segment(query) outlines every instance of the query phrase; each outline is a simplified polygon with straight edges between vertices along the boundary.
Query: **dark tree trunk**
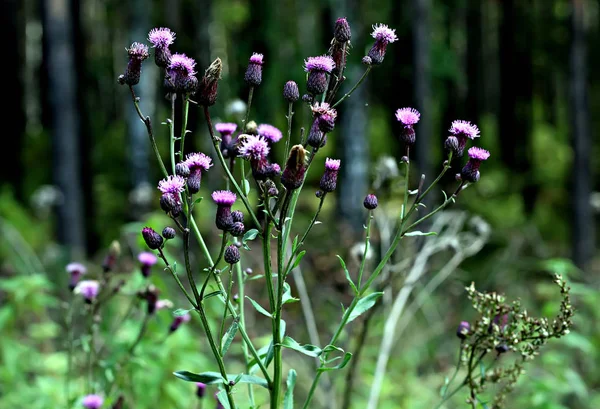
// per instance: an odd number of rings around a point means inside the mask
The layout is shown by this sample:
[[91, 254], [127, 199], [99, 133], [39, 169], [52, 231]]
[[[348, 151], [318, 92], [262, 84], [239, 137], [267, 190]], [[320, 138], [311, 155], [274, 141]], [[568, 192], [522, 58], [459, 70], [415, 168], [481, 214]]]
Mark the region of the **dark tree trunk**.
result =
[[500, 28], [500, 84], [501, 88], [499, 126], [501, 146], [501, 158], [513, 175], [512, 182], [521, 188], [526, 213], [530, 215], [534, 207], [537, 194], [537, 187], [532, 177], [528, 154], [531, 138], [533, 112], [531, 106], [533, 87], [532, 54], [532, 29], [531, 0], [506, 0], [502, 3], [502, 20]]
[[61, 243], [68, 247], [73, 255], [81, 255], [85, 246], [85, 232], [81, 178], [80, 147], [78, 131], [79, 127], [79, 115], [77, 103], [76, 70], [75, 65], [71, 10], [68, 0], [48, 0], [43, 3], [44, 48], [48, 79], [48, 95], [52, 119], [53, 161], [53, 172], [55, 183], [62, 193], [63, 199], [58, 209], [58, 236]]
[[586, 38], [584, 18], [585, 0], [572, 0], [572, 38], [570, 58], [570, 78], [571, 118], [573, 138], [574, 164], [572, 171], [573, 182], [572, 199], [573, 218], [572, 233], [573, 259], [578, 266], [583, 267], [589, 262], [594, 253], [594, 220], [590, 200], [592, 182], [591, 171], [591, 139], [589, 123], [590, 123], [587, 92], [587, 71]]
[[23, 98], [25, 94], [23, 81], [24, 54], [24, 41], [25, 35], [23, 13], [24, 13], [23, 2], [18, 0], [3, 0], [0, 5], [0, 36], [3, 40], [5, 45], [3, 58], [10, 63], [4, 65], [4, 82], [5, 92], [9, 102], [4, 105], [3, 113], [5, 120], [3, 126], [3, 132], [10, 137], [10, 151], [3, 155], [3, 168], [10, 171], [3, 172], [1, 179], [12, 185], [17, 199], [22, 201], [24, 199], [22, 186], [23, 178], [23, 172], [21, 155], [25, 134], [25, 115]]
[[484, 67], [482, 55], [482, 26], [481, 22], [482, 16], [482, 9], [481, 0], [469, 0], [468, 4], [466, 24], [467, 30], [467, 48], [466, 63], [467, 85], [466, 108], [468, 118], [479, 125], [482, 111], [486, 108], [482, 106], [483, 99], [482, 96], [482, 81], [481, 74]]

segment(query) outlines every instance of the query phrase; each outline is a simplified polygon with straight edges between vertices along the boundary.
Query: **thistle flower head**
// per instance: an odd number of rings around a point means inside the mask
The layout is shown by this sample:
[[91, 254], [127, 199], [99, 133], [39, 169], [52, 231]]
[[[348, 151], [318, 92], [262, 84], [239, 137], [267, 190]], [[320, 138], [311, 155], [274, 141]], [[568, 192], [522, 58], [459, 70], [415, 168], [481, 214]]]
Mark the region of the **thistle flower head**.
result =
[[373, 26], [373, 31], [371, 34], [372, 37], [379, 41], [387, 43], [392, 43], [398, 40], [398, 39], [395, 33], [395, 29], [390, 29], [387, 25], [383, 24], [377, 24]]
[[195, 69], [196, 63], [194, 59], [186, 56], [185, 54], [179, 53], [174, 53], [171, 57], [168, 69], [176, 71], [183, 74], [187, 76], [195, 75], [196, 73]]
[[378, 200], [375, 194], [368, 194], [365, 198], [363, 204], [365, 208], [369, 210], [373, 210], [378, 207]]
[[256, 64], [261, 65], [263, 64], [263, 54], [257, 53], [253, 53], [253, 54], [250, 58], [249, 62], [252, 64]]
[[470, 139], [474, 139], [480, 136], [479, 134], [480, 132], [478, 128], [475, 124], [472, 124], [468, 121], [460, 120], [453, 121], [449, 131], [453, 135], [466, 137]]
[[403, 108], [397, 110], [395, 114], [396, 118], [400, 122], [405, 126], [410, 126], [414, 125], [419, 122], [420, 118], [420, 113], [416, 109], [407, 107]]
[[87, 409], [98, 409], [103, 405], [104, 401], [103, 397], [99, 395], [95, 394], [89, 394], [91, 395], [87, 395], [83, 398], [82, 403], [83, 407]]
[[336, 159], [326, 158], [325, 166], [326, 170], [333, 171], [338, 171], [340, 167], [341, 161], [342, 160]]
[[350, 27], [346, 18], [337, 18], [334, 29], [334, 37], [338, 42], [343, 43], [350, 41], [351, 37], [351, 32]]
[[468, 150], [468, 154], [471, 159], [480, 160], [478, 161], [483, 161], [488, 159], [490, 155], [489, 151], [486, 150], [478, 147], [472, 147]]
[[138, 261], [143, 265], [147, 266], [151, 266], [157, 263], [157, 258], [153, 253], [149, 252], [143, 252], [138, 255]]
[[174, 32], [168, 28], [161, 27], [159, 28], [154, 28], [149, 32], [148, 37], [148, 41], [156, 48], [165, 48], [173, 44], [174, 40], [175, 40], [176, 36], [175, 32]]
[[189, 168], [192, 171], [199, 169], [206, 171], [212, 166], [212, 159], [208, 156], [202, 153], [193, 153], [187, 155], [184, 162]]
[[213, 192], [211, 196], [213, 200], [217, 205], [222, 206], [226, 206], [231, 207], [237, 198], [236, 194], [230, 191], [224, 190], [220, 190], [222, 191], [217, 191]]
[[331, 108], [330, 104], [326, 103], [320, 103], [318, 102], [311, 106], [311, 109], [314, 116], [317, 116], [328, 115], [334, 119], [334, 121], [337, 117], [337, 111], [333, 108]]
[[78, 283], [74, 290], [74, 294], [81, 294], [85, 299], [89, 301], [93, 300], [97, 297], [99, 290], [99, 282], [95, 280], [83, 280]]
[[306, 72], [319, 71], [324, 71], [330, 73], [335, 67], [335, 63], [333, 59], [329, 56], [324, 55], [322, 56], [312, 57], [308, 57], [305, 63], [305, 68], [304, 68]]
[[284, 86], [283, 95], [286, 100], [291, 103], [297, 101], [299, 98], [299, 91], [297, 83], [293, 81], [288, 81]]
[[128, 55], [129, 53], [130, 58], [134, 58], [139, 60], [142, 61], [148, 58], [149, 56], [148, 48], [146, 45], [139, 43], [135, 42], [127, 49]]
[[66, 270], [69, 274], [76, 274], [81, 275], [86, 274], [87, 270], [87, 268], [82, 264], [77, 262], [73, 262], [68, 264], [67, 263]]
[[177, 194], [185, 190], [185, 180], [183, 177], [176, 175], [171, 175], [166, 178], [160, 181], [159, 180], [158, 189], [163, 193]]
[[237, 124], [233, 123], [219, 123], [215, 124], [215, 129], [222, 135], [229, 135], [233, 134], [236, 130], [237, 128]]
[[260, 160], [265, 158], [268, 154], [270, 150], [268, 143], [262, 136], [250, 135], [246, 135], [239, 149], [240, 156], [247, 159], [254, 160]]
[[258, 134], [266, 139], [272, 143], [275, 143], [282, 139], [282, 132], [277, 128], [271, 125], [267, 124], [260, 124], [257, 129]]

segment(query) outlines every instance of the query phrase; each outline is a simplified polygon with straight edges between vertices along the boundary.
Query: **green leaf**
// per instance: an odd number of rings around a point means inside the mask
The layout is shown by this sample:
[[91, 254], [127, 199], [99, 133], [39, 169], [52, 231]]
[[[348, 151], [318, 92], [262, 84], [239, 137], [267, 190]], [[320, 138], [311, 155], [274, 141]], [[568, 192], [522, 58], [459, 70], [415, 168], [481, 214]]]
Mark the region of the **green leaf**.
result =
[[298, 235], [296, 235], [293, 241], [292, 246], [292, 253], [294, 253], [298, 245]]
[[250, 250], [249, 246], [247, 245], [247, 241], [251, 241], [255, 239], [256, 238], [258, 234], [258, 230], [256, 229], [252, 229], [247, 231], [244, 235], [242, 239], [242, 243], [243, 247], [247, 250]]
[[245, 195], [248, 196], [248, 195], [250, 191], [250, 184], [248, 180], [247, 179], [243, 179], [242, 183], [243, 185], [243, 190]]
[[258, 312], [270, 318], [272, 318], [272, 315], [261, 306], [254, 300], [248, 296], [245, 297], [251, 302], [251, 303]]
[[407, 237], [418, 236], [432, 236], [437, 235], [437, 232], [427, 232], [415, 231], [411, 231], [413, 232], [408, 232], [403, 235]]
[[[205, 372], [197, 374], [187, 371], [178, 371], [173, 374], [183, 380], [190, 382], [201, 382], [208, 385], [213, 384], [219, 384], [224, 383], [224, 380], [220, 373], [216, 372]], [[268, 389], [267, 380], [256, 376], [244, 374], [240, 375], [227, 374], [227, 382], [238, 380], [239, 383], [248, 383], [258, 385]]]
[[376, 292], [370, 294], [363, 298], [359, 300], [356, 306], [350, 315], [347, 322], [349, 323], [362, 314], [374, 306], [378, 298], [380, 298], [383, 294], [383, 292]]
[[315, 357], [319, 357], [323, 351], [319, 347], [309, 344], [302, 345], [300, 344], [292, 338], [287, 336], [283, 339], [282, 346], [287, 348], [295, 350], [304, 354], [308, 356]]
[[216, 291], [214, 291], [205, 295], [203, 299], [205, 300], [215, 296], [220, 296], [221, 294], [222, 293], [218, 290]]
[[221, 390], [216, 394], [217, 399], [223, 407], [225, 409], [231, 409], [231, 407], [228, 400], [226, 391], [225, 390]]
[[192, 309], [177, 309], [172, 313], [174, 317], [178, 317], [183, 316], [187, 314], [191, 311], [193, 311], [193, 307]]
[[194, 202], [194, 204], [199, 204], [203, 199], [203, 197], [201, 197], [197, 198]]
[[344, 271], [346, 278], [349, 283], [355, 294], [358, 294], [358, 290], [356, 286], [350, 276], [350, 274], [342, 257], [338, 255], [336, 255], [340, 261], [340, 263]]
[[290, 271], [297, 267], [300, 263], [302, 259], [306, 253], [306, 250], [304, 250], [300, 252], [296, 258], [292, 266], [291, 267]]
[[[326, 372], [328, 371], [341, 369], [343, 368], [348, 364], [352, 357], [352, 353], [346, 352], [343, 357], [341, 363], [333, 367], [321, 367], [317, 370], [320, 372]], [[339, 357], [335, 359], [339, 359], [341, 357]]]
[[284, 409], [293, 409], [293, 391], [296, 381], [296, 372], [294, 369], [290, 369], [288, 373], [287, 382], [286, 380], [287, 388], [284, 398], [284, 406], [283, 404]]
[[221, 355], [224, 356], [227, 352], [235, 336], [239, 326], [239, 317], [236, 317], [228, 330], [224, 335], [221, 344]]
[[289, 284], [288, 283], [284, 283], [284, 292], [282, 298], [282, 304], [284, 304], [296, 302], [300, 301], [300, 298], [296, 298], [291, 295], [291, 289]]

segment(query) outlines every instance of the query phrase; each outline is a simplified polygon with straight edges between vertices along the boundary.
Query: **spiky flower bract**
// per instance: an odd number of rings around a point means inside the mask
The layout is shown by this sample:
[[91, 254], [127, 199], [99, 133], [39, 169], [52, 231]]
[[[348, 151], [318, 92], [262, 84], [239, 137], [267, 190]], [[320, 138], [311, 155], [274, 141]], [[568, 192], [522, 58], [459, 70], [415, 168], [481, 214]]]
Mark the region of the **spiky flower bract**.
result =
[[275, 143], [282, 139], [283, 136], [281, 131], [277, 128], [269, 124], [260, 124], [257, 129], [258, 135], [263, 137], [271, 143]]

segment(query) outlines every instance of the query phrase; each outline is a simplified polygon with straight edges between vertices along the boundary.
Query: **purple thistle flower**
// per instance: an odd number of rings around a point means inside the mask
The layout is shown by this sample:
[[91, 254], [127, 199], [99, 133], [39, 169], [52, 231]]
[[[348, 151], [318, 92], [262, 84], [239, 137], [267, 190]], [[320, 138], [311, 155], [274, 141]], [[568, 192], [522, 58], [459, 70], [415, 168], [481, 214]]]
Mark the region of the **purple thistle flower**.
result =
[[147, 245], [150, 249], [155, 250], [161, 247], [163, 243], [163, 238], [156, 231], [149, 227], [144, 227], [142, 230], [142, 235]]
[[462, 340], [466, 339], [470, 331], [470, 326], [469, 322], [465, 321], [461, 321], [457, 329], [456, 333], [457, 337], [461, 339]]
[[194, 93], [198, 83], [198, 81], [195, 76], [196, 72], [195, 69], [196, 63], [194, 59], [188, 57], [184, 54], [176, 53], [171, 56], [167, 67], [165, 79], [165, 86], [169, 92], [190, 93]]
[[388, 44], [392, 43], [398, 40], [394, 29], [391, 29], [386, 25], [383, 24], [373, 25], [373, 31], [371, 34], [375, 41], [367, 56], [370, 60], [369, 65], [379, 65], [383, 62]]
[[455, 154], [456, 156], [461, 157], [462, 155], [468, 139], [474, 140], [474, 139], [479, 137], [480, 132], [477, 126], [468, 121], [462, 120], [453, 121], [449, 130], [451, 135], [445, 140], [445, 148]]
[[237, 128], [237, 124], [233, 123], [217, 123], [216, 125], [215, 123], [215, 128], [222, 136], [227, 135], [231, 135], [235, 132]]
[[327, 140], [326, 133], [330, 132], [334, 129], [337, 116], [337, 111], [331, 107], [328, 103], [315, 103], [311, 108], [314, 118], [313, 125], [312, 125], [307, 139], [307, 143], [314, 148], [319, 148], [325, 145]]
[[300, 96], [298, 86], [296, 82], [292, 81], [288, 81], [284, 86], [283, 95], [286, 100], [290, 103], [292, 103], [298, 100]]
[[416, 135], [413, 126], [420, 121], [420, 113], [416, 109], [407, 107], [396, 110], [395, 115], [398, 121], [403, 124], [403, 128], [400, 135], [400, 139], [407, 145], [411, 145], [415, 143], [416, 139]]
[[267, 124], [260, 124], [257, 129], [258, 135], [263, 137], [271, 143], [275, 143], [282, 139], [282, 132], [277, 128], [271, 125]]
[[375, 194], [368, 194], [365, 198], [363, 204], [365, 208], [369, 210], [373, 210], [378, 207], [378, 200]]
[[86, 303], [92, 303], [96, 298], [99, 292], [99, 282], [95, 280], [83, 280], [78, 283], [75, 288], [74, 291], [75, 294], [81, 294], [85, 299]]
[[124, 74], [119, 77], [119, 83], [132, 86], [138, 84], [140, 79], [142, 62], [149, 57], [148, 48], [146, 45], [140, 43], [134, 42], [127, 50], [129, 57], [128, 64]]
[[254, 53], [250, 58], [248, 66], [244, 78], [247, 83], [252, 86], [257, 86], [261, 84], [262, 80], [262, 72], [263, 58], [263, 54]]
[[159, 181], [158, 188], [162, 193], [177, 194], [185, 190], [185, 181], [183, 177], [170, 175], [166, 178]]
[[233, 205], [237, 198], [236, 194], [230, 191], [224, 190], [213, 192], [211, 196], [213, 200], [218, 206], [216, 216], [215, 223], [218, 229], [225, 231], [228, 231], [234, 223], [233, 218], [231, 212], [231, 206]]
[[157, 300], [155, 306], [155, 310], [168, 309], [172, 308], [173, 306], [173, 302], [167, 299], [160, 299], [162, 300]]
[[83, 264], [76, 262], [71, 262], [66, 267], [66, 271], [70, 274], [69, 289], [73, 291], [80, 279], [82, 275], [87, 274], [87, 268]]
[[175, 331], [179, 328], [182, 323], [188, 322], [192, 319], [189, 313], [185, 313], [184, 315], [176, 316], [170, 326], [169, 330], [171, 333]]
[[257, 53], [253, 53], [253, 54], [250, 58], [249, 63], [262, 65], [263, 63], [263, 54]]
[[474, 183], [478, 181], [480, 177], [479, 169], [481, 162], [487, 160], [491, 154], [486, 150], [481, 148], [475, 147], [471, 147], [468, 152], [470, 159], [461, 171], [461, 177], [463, 181]]
[[91, 394], [85, 396], [82, 401], [82, 405], [87, 409], [100, 409], [104, 402], [104, 398], [102, 396], [95, 394]]
[[326, 91], [328, 82], [327, 79], [327, 74], [331, 72], [335, 67], [335, 62], [330, 56], [322, 55], [324, 56], [310, 57], [305, 61], [305, 71], [309, 73], [307, 81], [307, 90], [310, 94], [315, 95], [320, 94]]
[[168, 47], [173, 44], [177, 34], [168, 28], [162, 27], [159, 28], [154, 28], [149, 32], [148, 37], [148, 41], [156, 48], [164, 48]]
[[336, 189], [337, 185], [337, 179], [341, 161], [337, 159], [326, 158], [325, 167], [325, 171], [320, 181], [320, 189], [325, 192], [332, 192]]
[[184, 76], [196, 75], [195, 69], [196, 63], [194, 59], [189, 57], [182, 53], [174, 53], [171, 57], [168, 69], [175, 71]]
[[212, 159], [208, 156], [202, 153], [193, 153], [187, 155], [184, 162], [190, 170], [190, 174], [187, 179], [187, 185], [189, 190], [192, 194], [196, 193], [200, 190], [201, 184], [202, 173], [208, 170], [212, 165]]
[[268, 154], [270, 150], [268, 143], [263, 137], [255, 135], [245, 135], [246, 137], [239, 148], [239, 152], [240, 156], [246, 159], [251, 160], [260, 160], [265, 159]]
[[140, 263], [141, 272], [143, 277], [147, 278], [150, 274], [152, 266], [157, 263], [157, 257], [153, 253], [149, 252], [143, 252], [138, 255], [138, 260]]

